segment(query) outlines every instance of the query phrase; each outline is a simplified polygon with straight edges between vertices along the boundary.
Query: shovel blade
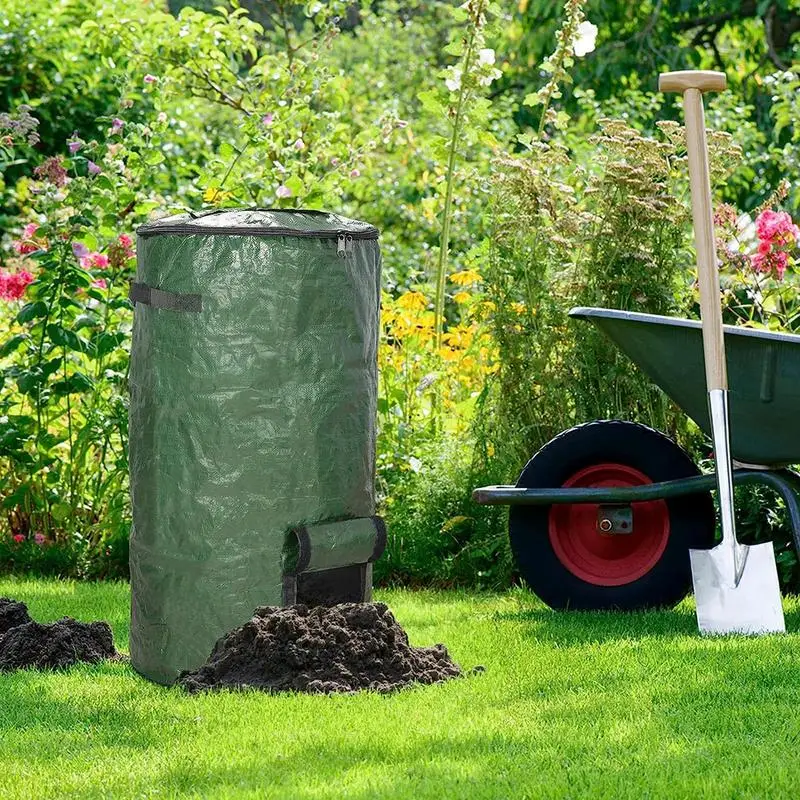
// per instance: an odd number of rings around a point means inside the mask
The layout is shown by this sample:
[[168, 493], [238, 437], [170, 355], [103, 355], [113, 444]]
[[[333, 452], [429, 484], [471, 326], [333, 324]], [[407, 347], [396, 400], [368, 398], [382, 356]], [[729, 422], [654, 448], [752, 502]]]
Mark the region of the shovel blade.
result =
[[702, 634], [715, 635], [737, 633], [749, 635], [786, 632], [776, 565], [772, 543], [748, 546], [744, 569], [738, 584], [734, 584], [735, 570], [731, 548], [721, 544], [709, 550], [690, 550], [690, 557], [699, 629]]

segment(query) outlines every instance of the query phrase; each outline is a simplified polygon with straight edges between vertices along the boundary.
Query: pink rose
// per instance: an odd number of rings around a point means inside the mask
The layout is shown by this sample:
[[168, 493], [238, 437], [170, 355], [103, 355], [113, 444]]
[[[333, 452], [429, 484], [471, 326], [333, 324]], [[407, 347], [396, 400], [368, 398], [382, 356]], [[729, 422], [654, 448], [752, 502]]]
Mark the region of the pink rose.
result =
[[121, 234], [116, 241], [111, 244], [108, 249], [108, 261], [111, 266], [115, 268], [120, 268], [124, 266], [128, 260], [134, 256], [133, 242], [131, 237], [127, 234]]
[[16, 273], [10, 273], [0, 269], [0, 299], [11, 301], [18, 300], [22, 298], [25, 292], [26, 288], [34, 279], [32, 274], [26, 270], [22, 270]]
[[81, 258], [80, 263], [81, 267], [88, 270], [93, 268], [98, 269], [103, 269], [109, 267], [109, 258], [104, 254], [97, 252], [90, 252], [88, 255]]
[[768, 209], [761, 213], [756, 220], [756, 229], [759, 239], [770, 241], [776, 239], [783, 243], [793, 243], [800, 235], [800, 231], [787, 212], [776, 212]]

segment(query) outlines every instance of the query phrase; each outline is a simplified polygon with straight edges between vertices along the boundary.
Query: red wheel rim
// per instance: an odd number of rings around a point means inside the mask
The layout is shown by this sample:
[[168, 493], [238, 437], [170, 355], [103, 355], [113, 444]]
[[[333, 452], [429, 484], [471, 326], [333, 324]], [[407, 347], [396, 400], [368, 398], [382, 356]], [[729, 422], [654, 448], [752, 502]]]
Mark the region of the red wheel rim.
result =
[[[633, 534], [606, 534], [599, 531], [597, 523], [599, 506], [595, 504], [553, 505], [549, 515], [549, 538], [554, 551], [559, 560], [570, 572], [590, 584], [601, 586], [619, 586], [633, 582], [651, 570], [663, 555], [670, 533], [668, 506], [664, 499], [632, 504]], [[603, 463], [587, 467], [575, 473], [564, 483], [563, 487], [629, 487], [652, 483], [646, 475], [632, 467], [614, 463]]]

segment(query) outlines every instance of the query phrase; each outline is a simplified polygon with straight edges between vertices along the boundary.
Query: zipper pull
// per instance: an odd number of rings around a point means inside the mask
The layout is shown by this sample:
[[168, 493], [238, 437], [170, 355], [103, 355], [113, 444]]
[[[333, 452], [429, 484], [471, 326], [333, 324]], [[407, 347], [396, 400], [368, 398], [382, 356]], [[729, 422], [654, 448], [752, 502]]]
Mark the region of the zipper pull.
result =
[[346, 249], [347, 245], [345, 233], [339, 233], [337, 240], [337, 256], [343, 258], [346, 256]]

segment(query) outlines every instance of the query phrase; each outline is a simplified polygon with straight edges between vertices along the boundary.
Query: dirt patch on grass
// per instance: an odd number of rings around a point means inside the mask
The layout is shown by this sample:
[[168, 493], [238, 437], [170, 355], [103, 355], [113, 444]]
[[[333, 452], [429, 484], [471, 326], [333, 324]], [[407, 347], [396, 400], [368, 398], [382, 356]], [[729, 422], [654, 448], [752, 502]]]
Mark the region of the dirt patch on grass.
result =
[[24, 604], [5, 598], [0, 598], [0, 672], [32, 667], [39, 669], [60, 669], [69, 667], [80, 662], [94, 663], [104, 660], [120, 658], [114, 646], [111, 628], [106, 622], [82, 623], [66, 616], [54, 623], [44, 624], [32, 621]]
[[0, 637], [10, 629], [32, 621], [28, 613], [27, 607], [24, 603], [5, 597], [0, 597]]
[[219, 639], [205, 665], [196, 670], [182, 673], [177, 681], [190, 692], [227, 688], [252, 688], [270, 692], [293, 691], [312, 693], [349, 693], [365, 689], [385, 693], [416, 683], [432, 684], [460, 676], [463, 672], [450, 658], [443, 644], [419, 648], [410, 646], [407, 635], [386, 605], [381, 603], [353, 604], [310, 608], [304, 605], [256, 608], [253, 619]]

